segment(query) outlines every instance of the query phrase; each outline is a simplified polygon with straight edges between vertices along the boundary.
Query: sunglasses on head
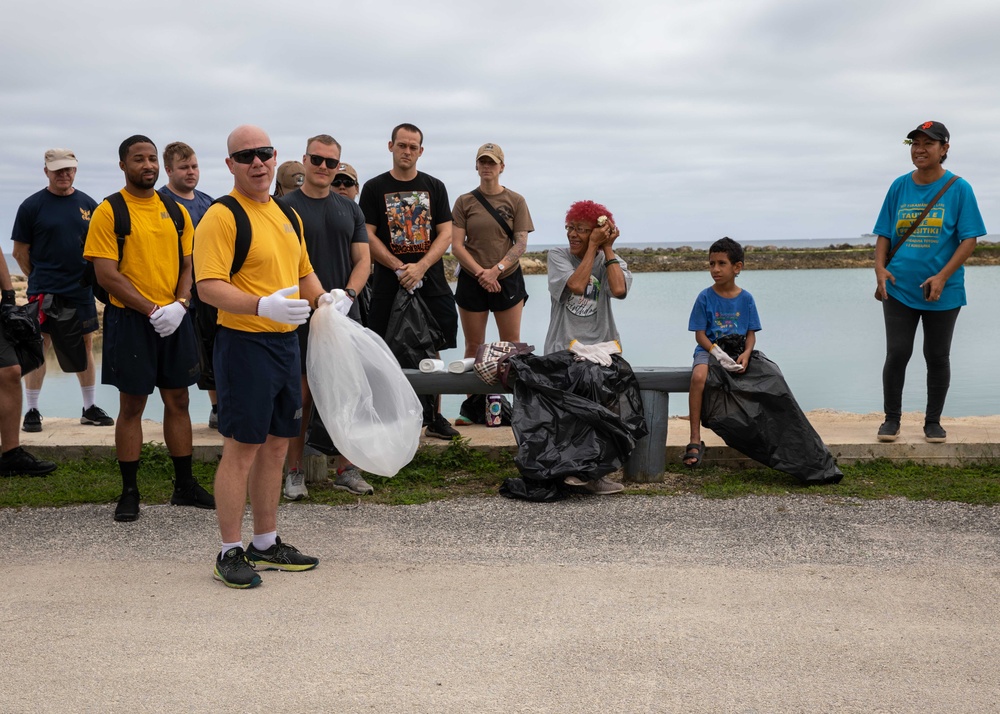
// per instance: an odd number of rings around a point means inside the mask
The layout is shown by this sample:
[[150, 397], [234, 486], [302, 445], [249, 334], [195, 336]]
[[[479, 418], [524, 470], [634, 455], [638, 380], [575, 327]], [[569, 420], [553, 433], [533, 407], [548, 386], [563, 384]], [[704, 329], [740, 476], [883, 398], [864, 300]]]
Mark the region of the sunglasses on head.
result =
[[358, 185], [356, 181], [350, 178], [337, 178], [332, 181], [332, 186], [337, 187], [353, 187]]
[[252, 164], [257, 157], [263, 163], [273, 158], [275, 153], [274, 147], [270, 146], [260, 147], [233, 152], [230, 156], [236, 163], [243, 164]]
[[317, 167], [325, 163], [327, 169], [335, 169], [340, 163], [340, 158], [330, 158], [312, 154], [308, 155], [311, 164]]

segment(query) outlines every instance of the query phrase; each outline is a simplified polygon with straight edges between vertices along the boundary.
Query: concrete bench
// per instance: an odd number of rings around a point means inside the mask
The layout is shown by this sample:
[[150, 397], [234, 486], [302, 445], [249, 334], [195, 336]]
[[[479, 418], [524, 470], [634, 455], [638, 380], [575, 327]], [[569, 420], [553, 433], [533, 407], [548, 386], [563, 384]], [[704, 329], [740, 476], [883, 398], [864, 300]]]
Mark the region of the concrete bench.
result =
[[[689, 391], [691, 368], [649, 367], [633, 367], [641, 393], [645, 418], [649, 434], [639, 441], [624, 467], [625, 479], [636, 482], [654, 482], [663, 480], [666, 460], [666, 448], [669, 408], [669, 393], [685, 393]], [[500, 385], [487, 385], [473, 371], [461, 374], [441, 373], [422, 373], [418, 370], [404, 369], [404, 373], [417, 394], [493, 394], [510, 392]]]

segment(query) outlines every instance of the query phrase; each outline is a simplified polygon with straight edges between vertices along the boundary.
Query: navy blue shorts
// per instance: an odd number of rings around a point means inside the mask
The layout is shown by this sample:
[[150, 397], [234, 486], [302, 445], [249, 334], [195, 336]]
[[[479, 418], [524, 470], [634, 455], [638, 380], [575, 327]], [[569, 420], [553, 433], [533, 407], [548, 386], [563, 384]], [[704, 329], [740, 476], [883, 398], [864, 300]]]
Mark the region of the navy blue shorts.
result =
[[200, 370], [193, 323], [190, 313], [186, 314], [178, 329], [166, 338], [158, 336], [148, 317], [134, 310], [107, 305], [104, 312], [104, 329], [102, 355], [102, 383], [114, 386], [122, 393], [137, 395], [151, 395], [155, 388], [174, 389], [189, 387], [197, 382]]
[[213, 360], [218, 401], [219, 431], [221, 435], [246, 444], [263, 444], [269, 435], [285, 438], [299, 436], [302, 413], [302, 402], [299, 341], [295, 332], [279, 333], [270, 332], [254, 333], [220, 327], [215, 340]]
[[459, 271], [455, 294], [455, 299], [458, 307], [467, 312], [503, 312], [528, 299], [523, 273], [520, 267], [508, 277], [499, 279], [501, 290], [497, 293], [490, 293], [480, 285], [477, 279], [462, 270]]

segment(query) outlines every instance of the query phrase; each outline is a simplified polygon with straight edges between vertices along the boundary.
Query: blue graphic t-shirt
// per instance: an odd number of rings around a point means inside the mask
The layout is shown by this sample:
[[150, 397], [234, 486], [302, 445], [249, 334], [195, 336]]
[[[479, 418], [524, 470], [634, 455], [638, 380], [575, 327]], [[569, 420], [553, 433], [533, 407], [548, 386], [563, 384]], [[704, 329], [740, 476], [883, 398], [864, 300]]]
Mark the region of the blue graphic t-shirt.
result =
[[165, 192], [186, 208], [192, 221], [192, 225], [196, 227], [214, 200], [208, 195], [195, 189], [193, 199], [183, 198], [173, 192], [168, 186], [164, 186], [157, 190], [162, 194]]
[[[746, 335], [750, 331], [756, 332], [762, 330], [754, 299], [750, 293], [744, 289], [734, 298], [723, 298], [711, 286], [699, 293], [691, 312], [688, 329], [693, 332], [704, 330], [710, 341], [714, 343], [722, 336], [730, 334]], [[706, 351], [697, 344], [695, 352]]]
[[[895, 284], [888, 280], [886, 285], [889, 295], [912, 308], [923, 310], [949, 310], [965, 305], [964, 266], [960, 268], [948, 279], [939, 301], [929, 302], [924, 299], [921, 283], [941, 270], [953, 256], [961, 241], [985, 235], [986, 231], [972, 187], [961, 177], [951, 186], [889, 263], [888, 269], [895, 278]], [[894, 248], [908, 228], [953, 174], [949, 171], [936, 182], [925, 185], [915, 184], [910, 173], [897, 178], [889, 188], [873, 231], [876, 235], [888, 238]]]

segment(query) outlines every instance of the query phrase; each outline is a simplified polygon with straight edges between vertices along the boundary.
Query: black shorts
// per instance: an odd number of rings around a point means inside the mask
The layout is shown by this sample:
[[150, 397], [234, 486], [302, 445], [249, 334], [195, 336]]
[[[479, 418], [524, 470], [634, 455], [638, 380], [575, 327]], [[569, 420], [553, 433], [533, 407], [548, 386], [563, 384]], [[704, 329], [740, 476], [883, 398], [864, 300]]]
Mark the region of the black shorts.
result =
[[[429, 296], [421, 292], [421, 296], [430, 312], [438, 323], [443, 333], [446, 343], [442, 349], [451, 349], [457, 347], [458, 317], [454, 295], [450, 292], [444, 295]], [[372, 297], [368, 315], [368, 327], [381, 337], [385, 338], [395, 294], [381, 295], [375, 293]]]
[[134, 395], [151, 394], [155, 388], [174, 389], [189, 387], [197, 382], [199, 375], [199, 362], [191, 313], [186, 314], [177, 330], [169, 337], [160, 337], [146, 316], [134, 310], [107, 305], [104, 312], [104, 330], [102, 356], [102, 383], [114, 386], [121, 392]]
[[481, 286], [476, 279], [463, 270], [459, 271], [455, 295], [455, 299], [458, 307], [467, 312], [503, 312], [515, 306], [522, 301], [526, 302], [528, 297], [526, 290], [522, 269], [518, 267], [510, 276], [499, 280], [501, 290], [497, 293], [491, 293]]
[[299, 342], [295, 333], [247, 332], [219, 327], [214, 346], [214, 367], [218, 401], [219, 433], [242, 443], [263, 444], [269, 435], [285, 438], [299, 436], [302, 414], [301, 376], [299, 369]]
[[[77, 299], [72, 296], [53, 295], [61, 304], [76, 308], [75, 320], [80, 326], [80, 334], [87, 334], [95, 332], [99, 329], [99, 322], [95, 303], [93, 297], [88, 300]], [[40, 304], [39, 312], [40, 316], [40, 326], [42, 334], [50, 334], [50, 328], [43, 316], [44, 311]], [[27, 296], [29, 301], [44, 301], [45, 294]]]
[[1, 327], [0, 330], [0, 369], [19, 365], [19, 361], [14, 346], [8, 340]]

